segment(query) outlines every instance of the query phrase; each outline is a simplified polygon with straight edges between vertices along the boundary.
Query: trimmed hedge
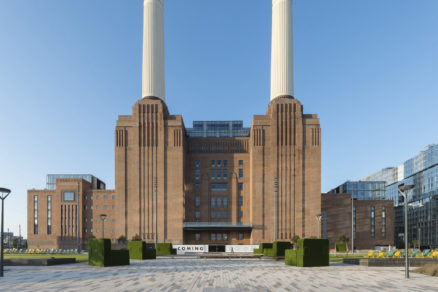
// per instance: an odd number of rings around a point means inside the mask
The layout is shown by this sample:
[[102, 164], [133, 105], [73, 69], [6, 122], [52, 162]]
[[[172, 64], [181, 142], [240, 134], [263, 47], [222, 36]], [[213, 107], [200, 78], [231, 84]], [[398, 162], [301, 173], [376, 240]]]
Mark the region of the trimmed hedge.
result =
[[272, 243], [260, 243], [258, 249], [254, 249], [253, 252], [255, 254], [264, 254], [264, 249], [268, 248], [272, 248], [273, 247]]
[[336, 243], [336, 251], [339, 252], [346, 252], [347, 250], [347, 244], [345, 243]]
[[157, 243], [156, 252], [157, 255], [176, 255], [177, 253], [176, 249], [173, 249], [172, 247], [172, 243]]
[[255, 254], [263, 254], [263, 249], [259, 249], [261, 248], [257, 249], [254, 249], [253, 252]]
[[298, 241], [297, 260], [297, 266], [302, 267], [329, 266], [329, 239], [301, 239]]
[[104, 266], [102, 267], [110, 266], [125, 265], [129, 265], [129, 251], [125, 249], [126, 250], [111, 250], [111, 243], [110, 239], [97, 239], [93, 238], [88, 240], [88, 264], [94, 266]]
[[292, 248], [292, 244], [289, 242], [277, 242], [279, 241], [272, 243], [272, 248], [264, 248], [263, 251], [264, 256], [268, 256], [275, 257], [285, 256], [285, 250], [290, 249]]
[[285, 263], [286, 265], [297, 266], [297, 250], [294, 250], [290, 249], [285, 251]]
[[144, 260], [147, 259], [154, 259], [156, 258], [156, 254], [155, 249], [151, 248], [147, 248], [147, 246], [145, 242], [141, 241], [129, 241], [128, 244], [130, 259]]

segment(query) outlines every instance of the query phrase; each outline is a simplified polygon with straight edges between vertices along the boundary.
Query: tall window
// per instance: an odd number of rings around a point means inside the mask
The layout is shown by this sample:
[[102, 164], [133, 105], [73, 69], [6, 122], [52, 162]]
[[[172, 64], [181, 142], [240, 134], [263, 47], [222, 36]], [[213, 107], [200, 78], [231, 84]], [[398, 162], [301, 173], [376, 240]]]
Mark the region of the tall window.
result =
[[227, 181], [228, 175], [227, 169], [223, 169], [223, 178], [225, 181], [226, 179]]
[[211, 172], [211, 178], [213, 181], [216, 177], [216, 170], [212, 169]]
[[216, 200], [214, 196], [212, 196], [211, 199], [211, 208], [215, 208], [215, 204]]
[[228, 208], [228, 199], [229, 198], [225, 197], [223, 199], [223, 208]]
[[327, 238], [327, 219], [326, 221], [327, 215], [327, 211], [324, 210], [322, 213], [323, 220], [322, 221], [322, 238]]
[[220, 169], [218, 169], [217, 172], [217, 178], [218, 180], [221, 179], [222, 174], [222, 170]]
[[242, 218], [243, 217], [243, 213], [244, 212], [240, 211], [238, 213], [238, 218]]
[[239, 179], [243, 179], [243, 169], [239, 169]]
[[195, 236], [195, 240], [198, 241], [200, 240], [200, 233], [196, 233]]
[[239, 163], [239, 167], [243, 167], [243, 160], [239, 160], [238, 165]]
[[223, 211], [223, 218], [226, 219], [228, 218], [228, 214], [227, 211]]
[[217, 160], [217, 167], [221, 167], [222, 163], [221, 164], [221, 160]]
[[51, 234], [52, 224], [52, 196], [49, 195], [47, 199], [47, 234]]
[[382, 210], [382, 237], [386, 237], [386, 209], [383, 205]]
[[353, 234], [355, 240], [356, 238], [356, 207], [353, 207]]
[[238, 205], [241, 206], [243, 205], [243, 196], [239, 196], [238, 199]]
[[200, 190], [200, 184], [195, 184], [195, 190], [198, 191]]
[[218, 208], [222, 208], [222, 199], [223, 198], [219, 197], [217, 199], [217, 206]]
[[211, 211], [211, 218], [216, 218], [216, 212], [215, 211]]
[[238, 183], [238, 190], [241, 191], [243, 190], [243, 183]]
[[211, 167], [215, 167], [215, 160], [211, 160]]
[[224, 169], [226, 166], [227, 168], [228, 162], [227, 160], [223, 160], [223, 165]]
[[195, 206], [198, 207], [200, 206], [200, 197], [198, 194], [195, 198]]
[[200, 211], [195, 211], [195, 217], [196, 219], [200, 219]]
[[38, 196], [34, 196], [34, 234], [38, 234]]
[[371, 207], [371, 237], [375, 238], [375, 208], [373, 207]]
[[195, 169], [195, 179], [198, 180], [200, 179], [200, 170], [199, 169]]
[[199, 160], [195, 160], [195, 167], [198, 168], [200, 167], [200, 161]]

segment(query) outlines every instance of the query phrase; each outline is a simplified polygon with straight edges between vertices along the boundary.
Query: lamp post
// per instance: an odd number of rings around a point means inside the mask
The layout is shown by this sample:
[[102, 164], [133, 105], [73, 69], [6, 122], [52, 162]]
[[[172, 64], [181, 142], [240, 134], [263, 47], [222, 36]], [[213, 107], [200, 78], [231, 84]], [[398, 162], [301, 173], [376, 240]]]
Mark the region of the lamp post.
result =
[[102, 223], [102, 240], [104, 237], [104, 223], [106, 219], [107, 215], [105, 214], [100, 214], [100, 216]]
[[0, 188], [0, 198], [2, 201], [2, 207], [1, 230], [1, 256], [0, 273], [0, 277], [3, 277], [4, 256], [3, 246], [4, 244], [4, 201], [8, 196], [10, 194], [11, 190], [4, 188]]
[[408, 208], [407, 195], [405, 192], [410, 190], [414, 188], [414, 185], [406, 185], [402, 184], [398, 186], [398, 190], [401, 195], [403, 196], [404, 200], [404, 221], [405, 229], [404, 227], [405, 253], [405, 278], [409, 278], [409, 270], [408, 251], [408, 225], [407, 227], [408, 222], [407, 218], [408, 214], [407, 209]]
[[316, 218], [318, 222], [318, 238], [321, 238], [321, 226], [322, 214], [316, 214]]

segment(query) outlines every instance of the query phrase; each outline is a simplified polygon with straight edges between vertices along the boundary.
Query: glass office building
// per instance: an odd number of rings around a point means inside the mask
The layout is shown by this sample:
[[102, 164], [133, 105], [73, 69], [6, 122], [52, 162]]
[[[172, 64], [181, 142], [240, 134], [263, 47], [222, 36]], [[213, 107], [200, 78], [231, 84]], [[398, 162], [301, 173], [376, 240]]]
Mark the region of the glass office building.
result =
[[401, 243], [404, 239], [404, 220], [402, 220], [404, 204], [403, 197], [399, 194], [398, 189], [399, 185], [414, 185], [414, 189], [408, 193], [408, 228], [409, 242], [416, 238], [422, 246], [438, 247], [438, 145], [434, 144], [427, 147], [416, 156], [406, 161], [402, 164], [396, 167], [390, 168], [386, 168], [363, 179], [363, 180], [378, 179], [386, 180], [386, 188], [385, 195], [388, 200], [393, 200], [396, 208], [395, 213], [399, 215], [399, 220], [395, 220], [395, 236], [396, 243]]
[[193, 121], [193, 128], [186, 128], [187, 135], [191, 138], [228, 137], [248, 137], [250, 132], [250, 128], [243, 128], [243, 121]]
[[359, 200], [385, 200], [385, 181], [348, 181], [343, 184], [329, 191], [328, 194], [352, 194], [354, 199]]

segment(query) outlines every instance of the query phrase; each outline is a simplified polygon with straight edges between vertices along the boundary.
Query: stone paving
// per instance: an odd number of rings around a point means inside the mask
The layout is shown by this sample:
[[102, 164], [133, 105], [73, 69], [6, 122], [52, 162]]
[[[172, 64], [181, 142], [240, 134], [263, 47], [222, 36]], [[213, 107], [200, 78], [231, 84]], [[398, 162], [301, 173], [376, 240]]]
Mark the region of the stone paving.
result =
[[365, 267], [332, 263], [331, 267], [301, 268], [286, 266], [283, 261], [275, 261], [255, 259], [242, 260], [214, 259], [199, 259], [195, 257], [181, 257], [177, 256], [172, 259], [160, 257], [156, 260], [142, 261], [131, 261], [131, 265], [127, 266], [101, 268], [89, 266], [85, 263], [45, 267], [5, 267], [5, 277], [0, 279], [0, 291], [106, 291], [205, 291], [209, 292], [250, 291], [355, 291], [438, 291], [438, 278], [419, 274], [411, 273], [411, 280], [404, 279], [404, 269], [399, 267], [386, 268], [378, 267]]

